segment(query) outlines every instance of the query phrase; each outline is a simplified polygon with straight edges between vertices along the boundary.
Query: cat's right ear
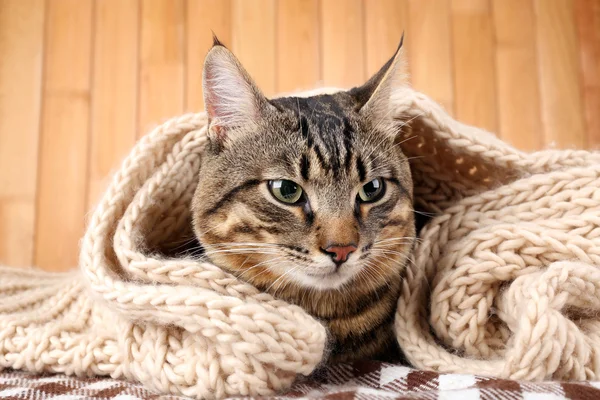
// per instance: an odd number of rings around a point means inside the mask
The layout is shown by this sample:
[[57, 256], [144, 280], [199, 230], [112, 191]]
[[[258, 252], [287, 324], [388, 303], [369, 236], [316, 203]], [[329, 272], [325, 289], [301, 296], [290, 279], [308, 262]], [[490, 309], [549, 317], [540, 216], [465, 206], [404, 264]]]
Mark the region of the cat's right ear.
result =
[[395, 53], [380, 70], [367, 81], [364, 85], [350, 90], [349, 93], [357, 100], [359, 112], [363, 115], [378, 120], [392, 119], [391, 109], [393, 106], [391, 100], [392, 93], [399, 87], [403, 85], [406, 78], [404, 62], [402, 55], [402, 50], [404, 38], [403, 34]]
[[203, 76], [203, 87], [205, 106], [209, 121], [209, 139], [222, 146], [226, 141], [234, 139], [232, 135], [243, 130], [238, 128], [251, 128], [259, 122], [262, 112], [268, 105], [268, 101], [261, 92], [235, 56], [215, 37], [213, 46], [207, 55], [204, 63]]

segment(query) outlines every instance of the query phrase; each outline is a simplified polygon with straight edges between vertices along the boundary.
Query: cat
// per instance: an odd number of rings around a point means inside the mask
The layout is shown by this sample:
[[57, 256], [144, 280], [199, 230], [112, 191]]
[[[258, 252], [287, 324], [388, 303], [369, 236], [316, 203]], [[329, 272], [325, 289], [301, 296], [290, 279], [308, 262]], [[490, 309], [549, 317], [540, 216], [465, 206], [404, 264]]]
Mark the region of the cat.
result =
[[361, 359], [390, 360], [400, 355], [392, 326], [402, 281], [401, 276], [413, 248], [416, 236], [413, 209], [413, 188], [409, 163], [399, 145], [398, 133], [407, 127], [405, 123], [392, 117], [391, 95], [395, 87], [402, 83], [401, 53], [402, 41], [391, 59], [362, 86], [338, 93], [305, 97], [266, 98], [234, 55], [216, 38], [206, 57], [203, 72], [203, 89], [208, 122], [208, 143], [201, 164], [198, 186], [193, 199], [192, 212], [194, 232], [210, 261], [261, 290], [301, 307], [326, 325], [332, 341], [329, 362], [345, 362]]

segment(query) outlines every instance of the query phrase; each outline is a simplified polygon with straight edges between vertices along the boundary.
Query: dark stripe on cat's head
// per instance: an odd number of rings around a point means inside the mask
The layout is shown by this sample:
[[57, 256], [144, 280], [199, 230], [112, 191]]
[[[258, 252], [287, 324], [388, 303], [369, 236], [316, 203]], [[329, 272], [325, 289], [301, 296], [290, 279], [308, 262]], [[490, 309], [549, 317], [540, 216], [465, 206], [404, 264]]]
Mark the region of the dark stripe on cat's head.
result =
[[307, 155], [303, 153], [301, 157], [301, 175], [306, 182], [309, 178], [310, 170], [310, 161]]
[[356, 159], [356, 167], [358, 172], [359, 178], [361, 183], [365, 181], [366, 177], [366, 171], [365, 166], [360, 156], [357, 156]]
[[300, 120], [301, 133], [303, 137], [308, 137], [308, 122], [305, 116], [301, 115]]
[[220, 198], [213, 206], [207, 209], [203, 213], [203, 217], [205, 218], [212, 214], [216, 212], [222, 207], [232, 201], [237, 193], [243, 191], [260, 184], [260, 180], [253, 179], [245, 182], [239, 185], [232, 189], [222, 196]]
[[314, 214], [310, 206], [310, 202], [307, 200], [303, 207], [303, 209], [305, 217], [305, 222], [308, 227], [312, 226], [314, 222]]

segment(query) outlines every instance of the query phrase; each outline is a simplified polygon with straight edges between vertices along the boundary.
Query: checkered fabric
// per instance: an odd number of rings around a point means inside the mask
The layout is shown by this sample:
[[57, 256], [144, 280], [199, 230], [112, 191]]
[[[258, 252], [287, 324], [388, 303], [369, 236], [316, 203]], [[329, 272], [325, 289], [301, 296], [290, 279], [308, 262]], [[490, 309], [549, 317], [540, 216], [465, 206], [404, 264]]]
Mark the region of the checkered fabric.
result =
[[[282, 395], [268, 398], [275, 400], [306, 398], [311, 399], [373, 399], [486, 400], [555, 400], [559, 399], [582, 400], [600, 400], [600, 382], [546, 382], [540, 383], [522, 382], [469, 375], [444, 374], [415, 370], [403, 366], [374, 362], [359, 362], [352, 364], [333, 366], [321, 371], [301, 382], [297, 382], [290, 391]], [[161, 396], [142, 387], [141, 385], [108, 378], [92, 378], [70, 377], [62, 375], [32, 375], [22, 372], [0, 372], [0, 399], [37, 399], [41, 400], [114, 399], [128, 400], [147, 399], [185, 399], [177, 396]]]

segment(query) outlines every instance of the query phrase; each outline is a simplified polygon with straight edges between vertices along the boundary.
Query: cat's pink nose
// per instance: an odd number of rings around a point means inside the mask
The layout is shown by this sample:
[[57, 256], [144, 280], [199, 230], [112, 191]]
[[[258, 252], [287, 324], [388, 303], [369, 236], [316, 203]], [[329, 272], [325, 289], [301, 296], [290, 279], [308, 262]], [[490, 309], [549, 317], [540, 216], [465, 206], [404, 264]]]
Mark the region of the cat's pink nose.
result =
[[332, 257], [332, 258], [338, 265], [346, 261], [349, 255], [353, 252], [357, 250], [356, 245], [350, 244], [348, 245], [334, 245], [326, 247], [323, 251]]

